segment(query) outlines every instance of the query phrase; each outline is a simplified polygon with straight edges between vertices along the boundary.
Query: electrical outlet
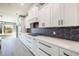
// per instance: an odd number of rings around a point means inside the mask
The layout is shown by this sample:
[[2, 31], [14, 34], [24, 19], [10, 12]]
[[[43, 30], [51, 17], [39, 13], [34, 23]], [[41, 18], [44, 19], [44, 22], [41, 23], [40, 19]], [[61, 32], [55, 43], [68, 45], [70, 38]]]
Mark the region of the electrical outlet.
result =
[[53, 35], [56, 35], [56, 33], [57, 32], [53, 31]]

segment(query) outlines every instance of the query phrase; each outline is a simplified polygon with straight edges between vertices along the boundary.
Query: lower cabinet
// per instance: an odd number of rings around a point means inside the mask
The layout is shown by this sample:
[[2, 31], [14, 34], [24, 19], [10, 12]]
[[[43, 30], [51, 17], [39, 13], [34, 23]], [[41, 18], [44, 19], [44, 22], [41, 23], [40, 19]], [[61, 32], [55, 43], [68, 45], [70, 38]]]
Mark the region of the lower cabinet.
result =
[[22, 36], [24, 37], [20, 36], [21, 38], [20, 39], [28, 48], [35, 56], [78, 56], [79, 54], [74, 52], [60, 47], [53, 44], [49, 43], [45, 41], [43, 41], [38, 38], [39, 39], [28, 36]]
[[44, 41], [38, 40], [38, 46], [39, 50], [40, 50], [44, 53], [49, 56], [58, 56], [59, 54], [59, 47], [56, 46]]
[[[43, 52], [49, 56], [79, 56], [79, 53], [74, 52], [70, 50], [68, 50], [64, 48], [62, 48], [53, 44], [51, 44], [47, 42], [40, 40], [38, 40], [38, 48]], [[40, 53], [41, 53], [41, 52], [40, 51]], [[41, 55], [42, 57], [42, 54]]]
[[74, 52], [66, 49], [60, 48], [60, 56], [79, 56], [79, 53]]

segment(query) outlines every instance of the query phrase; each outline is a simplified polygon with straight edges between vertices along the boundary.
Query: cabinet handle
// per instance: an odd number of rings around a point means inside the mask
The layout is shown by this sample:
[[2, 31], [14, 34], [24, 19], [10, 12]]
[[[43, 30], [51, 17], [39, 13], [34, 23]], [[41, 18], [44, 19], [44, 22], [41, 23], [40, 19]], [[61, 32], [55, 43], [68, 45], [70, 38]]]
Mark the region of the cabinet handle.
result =
[[40, 48], [39, 47], [40, 50], [49, 56], [50, 56], [52, 55], [48, 53]]
[[30, 48], [31, 48], [28, 44], [27, 46]]
[[61, 20], [61, 25], [63, 25], [63, 20]]
[[30, 44], [31, 42], [27, 40]]
[[71, 56], [65, 53], [63, 54], [66, 56]]
[[60, 25], [60, 20], [58, 20], [58, 25]]
[[38, 42], [41, 44], [49, 48], [50, 48], [52, 47], [41, 42]]

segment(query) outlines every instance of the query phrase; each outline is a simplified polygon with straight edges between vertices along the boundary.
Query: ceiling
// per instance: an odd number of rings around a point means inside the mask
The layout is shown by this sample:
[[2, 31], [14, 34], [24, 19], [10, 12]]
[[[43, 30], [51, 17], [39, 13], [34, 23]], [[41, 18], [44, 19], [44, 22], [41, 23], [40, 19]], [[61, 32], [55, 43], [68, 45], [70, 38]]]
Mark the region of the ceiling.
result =
[[29, 9], [33, 4], [31, 3], [27, 3], [21, 4], [23, 3], [0, 3], [0, 14], [5, 14], [15, 16], [22, 14], [26, 14]]

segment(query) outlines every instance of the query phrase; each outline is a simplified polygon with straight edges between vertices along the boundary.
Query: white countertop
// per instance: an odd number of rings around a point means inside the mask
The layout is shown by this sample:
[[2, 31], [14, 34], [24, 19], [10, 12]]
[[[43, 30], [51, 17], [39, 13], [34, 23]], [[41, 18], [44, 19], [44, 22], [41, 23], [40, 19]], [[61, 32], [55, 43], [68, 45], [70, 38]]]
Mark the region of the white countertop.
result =
[[50, 37], [42, 36], [37, 36], [36, 38], [50, 43], [58, 46], [72, 51], [79, 53], [79, 42], [71, 41], [63, 39]]
[[47, 42], [58, 46], [72, 51], [75, 52], [79, 53], [79, 42], [75, 41], [72, 41], [63, 39], [51, 37], [45, 36], [33, 36], [26, 34], [24, 35], [30, 36], [37, 39], [42, 40]]

